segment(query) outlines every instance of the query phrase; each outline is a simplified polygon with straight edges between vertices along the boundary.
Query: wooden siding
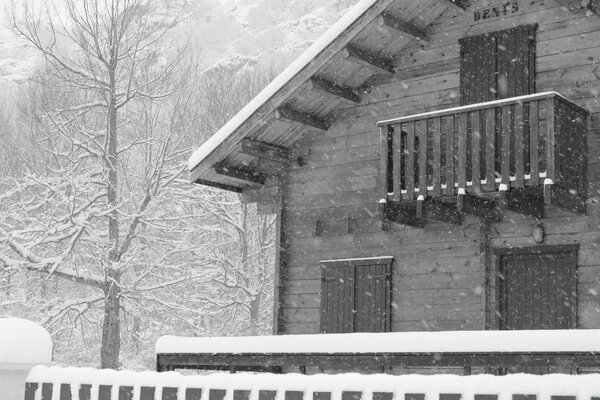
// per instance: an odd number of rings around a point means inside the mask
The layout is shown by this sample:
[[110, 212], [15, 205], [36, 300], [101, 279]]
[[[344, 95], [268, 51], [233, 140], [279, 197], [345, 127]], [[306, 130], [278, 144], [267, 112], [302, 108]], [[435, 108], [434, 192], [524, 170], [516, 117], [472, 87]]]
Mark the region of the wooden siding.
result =
[[[582, 13], [573, 13], [552, 1], [533, 0], [519, 3], [519, 12], [498, 19], [474, 21], [470, 11], [462, 15], [444, 14], [427, 29], [430, 43], [410, 46], [396, 57], [397, 75], [361, 94], [361, 105], [342, 102], [330, 117], [335, 121], [329, 131], [305, 134], [294, 152], [305, 160], [305, 166], [293, 166], [287, 175], [283, 201], [286, 208], [285, 231], [287, 258], [281, 273], [281, 301], [279, 333], [320, 333], [321, 276], [320, 261], [327, 259], [391, 255], [395, 259], [392, 271], [392, 331], [482, 329], [495, 327], [495, 274], [493, 249], [532, 246], [537, 245], [531, 234], [534, 218], [507, 211], [501, 223], [487, 223], [469, 215], [460, 227], [428, 221], [424, 230], [395, 224], [382, 224], [378, 204], [382, 191], [379, 185], [379, 132], [374, 123], [381, 120], [459, 105], [459, 38], [539, 22], [536, 34], [536, 92], [557, 91], [594, 114], [594, 122], [588, 131], [588, 188], [587, 215], [575, 215], [551, 206], [542, 222], [546, 236], [544, 245], [580, 244], [577, 262], [578, 288], [578, 326], [582, 328], [600, 328], [600, 59], [600, 18]], [[475, 1], [471, 8], [477, 8], [481, 1]]]

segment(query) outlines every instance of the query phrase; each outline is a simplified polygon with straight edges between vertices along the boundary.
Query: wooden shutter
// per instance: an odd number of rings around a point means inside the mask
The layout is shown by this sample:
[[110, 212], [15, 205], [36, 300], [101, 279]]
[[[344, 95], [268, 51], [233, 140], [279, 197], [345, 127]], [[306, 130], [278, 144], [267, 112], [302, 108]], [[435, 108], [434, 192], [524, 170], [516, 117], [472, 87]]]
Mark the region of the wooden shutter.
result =
[[502, 257], [499, 276], [500, 308], [501, 317], [500, 328], [512, 330], [519, 329], [564, 329], [577, 328], [577, 294], [576, 287], [577, 283], [576, 266], [577, 254], [574, 250], [569, 252], [551, 252], [543, 254], [530, 254], [510, 255]]
[[335, 261], [323, 262], [322, 271], [320, 321], [321, 333], [368, 332], [384, 332], [390, 330], [391, 280], [391, 267], [392, 257], [374, 260], [362, 259], [347, 261]]
[[535, 93], [535, 32], [538, 25], [527, 25], [505, 30], [460, 39], [460, 82], [461, 104], [464, 105]]
[[322, 271], [321, 300], [321, 331], [324, 333], [333, 333], [354, 332], [354, 318], [353, 314], [354, 306], [354, 268], [343, 266], [325, 266]]
[[356, 284], [357, 282], [355, 297], [355, 332], [385, 332], [390, 330], [390, 299], [391, 269], [389, 264], [385, 265], [364, 265], [356, 266]]

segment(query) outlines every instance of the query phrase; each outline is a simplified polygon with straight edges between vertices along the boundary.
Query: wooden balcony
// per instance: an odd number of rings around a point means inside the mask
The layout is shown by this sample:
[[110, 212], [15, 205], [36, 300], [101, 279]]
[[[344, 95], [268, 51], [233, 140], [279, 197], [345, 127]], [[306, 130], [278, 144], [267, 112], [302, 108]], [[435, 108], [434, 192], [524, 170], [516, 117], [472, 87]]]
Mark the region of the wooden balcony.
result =
[[470, 212], [492, 218], [498, 218], [495, 208], [507, 207], [543, 218], [544, 204], [553, 203], [579, 213], [585, 212], [587, 147], [586, 143], [587, 111], [553, 91], [419, 114], [378, 122], [381, 129], [381, 175], [382, 199], [388, 204], [386, 214], [389, 219], [419, 225], [428, 212], [433, 219], [442, 214], [447, 222], [460, 223], [460, 212]]

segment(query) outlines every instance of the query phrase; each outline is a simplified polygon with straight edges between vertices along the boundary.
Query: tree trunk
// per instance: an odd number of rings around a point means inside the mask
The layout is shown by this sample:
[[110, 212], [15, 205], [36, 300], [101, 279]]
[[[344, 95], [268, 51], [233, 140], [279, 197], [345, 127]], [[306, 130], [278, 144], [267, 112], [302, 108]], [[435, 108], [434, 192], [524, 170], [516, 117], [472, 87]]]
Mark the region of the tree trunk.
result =
[[101, 346], [101, 368], [105, 368], [118, 369], [119, 365], [120, 337], [120, 290], [117, 284], [112, 280], [119, 276], [112, 277], [108, 276], [107, 287], [105, 290], [105, 310], [103, 322], [103, 330]]
[[260, 328], [260, 305], [262, 298], [262, 292], [260, 292], [251, 300], [250, 307], [250, 317], [251, 331], [252, 335], [257, 336], [261, 335]]
[[119, 181], [117, 171], [117, 115], [116, 84], [115, 76], [116, 64], [112, 63], [109, 69], [109, 98], [107, 114], [107, 145], [106, 149], [107, 157], [105, 167], [107, 171], [107, 201], [112, 210], [108, 215], [108, 235], [110, 246], [108, 257], [108, 264], [105, 268], [106, 283], [105, 296], [105, 311], [103, 323], [103, 331], [101, 349], [101, 368], [108, 368], [117, 369], [119, 364], [120, 338], [120, 274], [115, 270], [121, 258], [120, 250], [119, 217], [117, 209], [118, 199]]

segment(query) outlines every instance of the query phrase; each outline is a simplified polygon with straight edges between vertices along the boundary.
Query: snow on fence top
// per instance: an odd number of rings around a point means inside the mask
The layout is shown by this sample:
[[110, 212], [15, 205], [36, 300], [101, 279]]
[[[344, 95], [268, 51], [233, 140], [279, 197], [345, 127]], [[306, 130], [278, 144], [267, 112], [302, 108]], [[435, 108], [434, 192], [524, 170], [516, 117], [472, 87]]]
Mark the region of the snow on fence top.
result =
[[0, 318], [0, 363], [19, 364], [49, 364], [52, 359], [52, 342], [50, 334], [41, 326], [31, 321], [17, 318]]
[[219, 353], [230, 354], [253, 353], [396, 353], [431, 353], [444, 352], [457, 353], [480, 352], [600, 352], [600, 330], [579, 330], [483, 331], [406, 332], [380, 333], [359, 333], [316, 335], [293, 335], [242, 337], [186, 337], [164, 336], [158, 339], [155, 349], [157, 353]]
[[[536, 400], [551, 400], [553, 396], [574, 396], [568, 400], [588, 400], [592, 397], [600, 396], [600, 374], [578, 375], [551, 375], [539, 376], [520, 374], [504, 376], [476, 375], [472, 376], [438, 375], [427, 376], [415, 375], [392, 376], [379, 374], [369, 375], [352, 374], [326, 375], [218, 374], [202, 376], [183, 376], [175, 372], [163, 373], [102, 370], [49, 367], [35, 367], [28, 376], [25, 400], [39, 399], [40, 392], [46, 393], [43, 400], [56, 400], [67, 398], [74, 400], [85, 400], [103, 398], [140, 400], [171, 399], [202, 400], [225, 399], [253, 400], [264, 399], [274, 400], [311, 399], [314, 392], [329, 393], [331, 400], [342, 400], [346, 392], [360, 392], [360, 396], [350, 393], [352, 399], [371, 400], [376, 399], [404, 400], [410, 392], [412, 398], [418, 398], [421, 393], [424, 399], [433, 400], [440, 398], [440, 394], [460, 394], [462, 400], [472, 400], [478, 395], [492, 395], [501, 400], [520, 395], [536, 396]], [[224, 396], [214, 391], [225, 391]], [[293, 392], [302, 392], [302, 397]]]
[[231, 135], [253, 114], [289, 81], [300, 72], [319, 54], [324, 50], [343, 32], [378, 0], [361, 0], [353, 7], [336, 23], [322, 36], [316, 41], [288, 67], [267, 86], [249, 103], [193, 153], [188, 162], [188, 169], [191, 170], [208, 156], [213, 151]]

